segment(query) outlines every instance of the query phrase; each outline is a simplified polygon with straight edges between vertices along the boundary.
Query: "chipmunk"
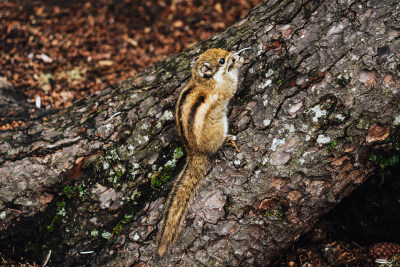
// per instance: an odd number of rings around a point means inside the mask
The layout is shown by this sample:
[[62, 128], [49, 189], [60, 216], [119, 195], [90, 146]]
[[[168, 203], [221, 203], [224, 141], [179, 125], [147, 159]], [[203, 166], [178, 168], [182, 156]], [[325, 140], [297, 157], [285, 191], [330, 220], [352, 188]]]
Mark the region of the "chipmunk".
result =
[[182, 91], [178, 99], [175, 114], [178, 133], [187, 154], [186, 163], [175, 182], [165, 206], [164, 215], [158, 235], [158, 253], [161, 258], [167, 252], [178, 236], [181, 224], [185, 217], [189, 205], [200, 182], [204, 175], [210, 157], [223, 145], [228, 132], [227, 108], [228, 102], [234, 95], [238, 87], [238, 69], [244, 61], [238, 56], [241, 52], [251, 48], [245, 48], [236, 53], [232, 53], [221, 49], [210, 49], [201, 54], [195, 62], [192, 71], [192, 77], [188, 84]]

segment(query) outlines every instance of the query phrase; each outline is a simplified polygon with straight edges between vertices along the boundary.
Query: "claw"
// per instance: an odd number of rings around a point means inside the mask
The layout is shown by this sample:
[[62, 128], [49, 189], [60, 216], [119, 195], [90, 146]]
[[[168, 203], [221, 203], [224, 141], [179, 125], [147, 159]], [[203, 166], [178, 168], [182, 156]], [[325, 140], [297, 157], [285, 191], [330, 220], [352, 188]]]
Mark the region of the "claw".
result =
[[224, 145], [229, 145], [234, 147], [237, 152], [240, 153], [241, 151], [239, 150], [237, 145], [234, 139], [234, 136], [228, 135], [226, 138], [224, 143], [226, 144]]

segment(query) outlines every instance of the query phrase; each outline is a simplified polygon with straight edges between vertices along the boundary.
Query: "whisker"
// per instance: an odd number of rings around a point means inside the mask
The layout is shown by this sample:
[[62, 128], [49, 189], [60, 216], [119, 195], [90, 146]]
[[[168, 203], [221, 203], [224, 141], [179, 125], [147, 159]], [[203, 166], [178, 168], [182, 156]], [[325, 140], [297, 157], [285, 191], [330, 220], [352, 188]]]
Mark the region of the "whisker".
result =
[[248, 47], [244, 48], [233, 54], [238, 55], [242, 52], [246, 50], [252, 49], [250, 48], [252, 47]]

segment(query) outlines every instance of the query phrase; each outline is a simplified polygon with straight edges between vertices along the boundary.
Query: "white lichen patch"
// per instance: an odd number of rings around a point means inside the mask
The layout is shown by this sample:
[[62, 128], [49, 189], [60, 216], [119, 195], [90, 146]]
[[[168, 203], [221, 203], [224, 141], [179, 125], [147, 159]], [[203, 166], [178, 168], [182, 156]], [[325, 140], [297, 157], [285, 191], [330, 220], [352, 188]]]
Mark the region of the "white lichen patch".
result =
[[[178, 161], [184, 155], [183, 153], [183, 149], [180, 147], [179, 147], [174, 150], [174, 151], [172, 159], [167, 161], [164, 165], [164, 166], [159, 168], [159, 171], [163, 170], [165, 168], [169, 169], [174, 168], [175, 168]], [[155, 168], [152, 169], [155, 170]], [[153, 166], [154, 168], [154, 165]]]
[[395, 118], [393, 124], [395, 126], [396, 126], [400, 125], [400, 115], [396, 117]]
[[110, 166], [111, 165], [107, 162], [109, 161], [103, 161], [103, 168], [104, 170], [108, 170]]
[[319, 135], [317, 139], [317, 143], [321, 144], [325, 144], [329, 143], [331, 139], [330, 138], [329, 136]]
[[326, 110], [322, 110], [320, 106], [318, 105], [317, 105], [310, 109], [315, 113], [315, 115], [312, 120], [314, 121], [312, 122], [318, 122], [318, 119], [327, 115], [327, 114]]
[[134, 242], [135, 241], [139, 240], [140, 237], [137, 232], [136, 232], [133, 237]]
[[92, 237], [95, 237], [99, 235], [99, 234], [98, 230], [92, 230], [90, 234], [91, 234]]
[[244, 153], [239, 153], [236, 155], [236, 159], [234, 161], [234, 165], [238, 166], [242, 164], [242, 160], [243, 161], [245, 157]]
[[137, 177], [135, 176], [141, 173], [141, 172], [140, 168], [136, 168], [138, 169], [132, 169], [130, 172], [130, 173], [132, 176], [133, 177]]
[[109, 123], [105, 125], [104, 126], [106, 130], [107, 131], [111, 131], [109, 130], [113, 129], [113, 125], [110, 123]]
[[147, 136], [143, 136], [143, 138], [145, 142], [149, 141], [149, 137]]
[[265, 75], [266, 78], [270, 77], [274, 72], [272, 69], [269, 69]]
[[265, 108], [268, 104], [269, 100], [267, 99], [263, 101], [263, 105]]
[[257, 56], [260, 56], [264, 51], [263, 46], [264, 48], [264, 44], [263, 43], [259, 43], [257, 47]]
[[272, 151], [276, 151], [276, 148], [281, 145], [285, 144], [286, 140], [287, 139], [282, 139], [274, 138], [272, 142], [271, 149]]
[[0, 214], [0, 220], [4, 220], [5, 219], [7, 215], [6, 211], [2, 211]]
[[262, 165], [264, 165], [268, 162], [269, 158], [269, 156], [268, 155], [264, 155], [262, 158]]
[[108, 124], [100, 126], [97, 130], [97, 133], [104, 139], [105, 139], [111, 135], [114, 130], [114, 125], [110, 123], [108, 123]]
[[164, 112], [162, 117], [161, 120], [172, 120], [174, 119], [174, 115], [173, 115], [172, 111], [167, 110], [167, 111]]
[[259, 87], [260, 89], [264, 89], [268, 86], [271, 85], [272, 81], [273, 80], [268, 79], [268, 80], [260, 84]]
[[270, 125], [271, 124], [271, 120], [269, 119], [265, 119], [267, 120], [263, 120], [263, 125], [266, 127]]
[[106, 231], [105, 230], [102, 234], [102, 237], [106, 239], [110, 239], [110, 238], [112, 234], [110, 232]]
[[129, 151], [130, 152], [132, 153], [134, 150], [134, 148], [132, 144], [131, 144], [127, 147]]
[[299, 128], [300, 128], [301, 131], [306, 132], [308, 129], [308, 125], [304, 124], [301, 124]]
[[343, 75], [341, 74], [337, 77], [341, 79], [343, 78], [347, 80], [348, 80], [350, 79], [350, 75], [348, 71], [346, 70], [344, 70], [344, 74]]
[[149, 127], [149, 125], [147, 124], [143, 124], [143, 126], [142, 124], [140, 128], [143, 130], [147, 130]]
[[336, 114], [335, 117], [337, 119], [340, 121], [342, 121], [346, 118], [341, 114]]
[[137, 163], [133, 163], [132, 165], [133, 169], [139, 169], [140, 167], [141, 166]]
[[164, 166], [167, 167], [171, 168], [175, 168], [176, 164], [176, 160], [170, 160], [166, 162]]
[[114, 149], [112, 150], [107, 151], [106, 158], [110, 160], [120, 160], [120, 158], [116, 150]]
[[293, 124], [289, 124], [284, 126], [286, 130], [290, 133], [294, 133], [295, 132], [295, 128]]
[[295, 128], [294, 125], [290, 124], [285, 124], [283, 127], [278, 130], [278, 133], [281, 135], [287, 133], [291, 135], [291, 134], [295, 132]]

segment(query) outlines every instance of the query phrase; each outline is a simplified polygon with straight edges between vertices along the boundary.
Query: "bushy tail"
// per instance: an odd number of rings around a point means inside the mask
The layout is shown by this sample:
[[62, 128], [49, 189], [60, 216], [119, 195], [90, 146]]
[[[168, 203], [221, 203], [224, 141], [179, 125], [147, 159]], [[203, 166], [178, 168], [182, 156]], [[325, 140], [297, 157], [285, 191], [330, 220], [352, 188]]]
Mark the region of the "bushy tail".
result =
[[170, 247], [175, 241], [180, 231], [181, 224], [184, 219], [190, 203], [193, 197], [199, 183], [203, 177], [208, 160], [207, 156], [203, 155], [195, 155], [193, 156], [188, 156], [186, 163], [174, 184], [173, 188], [166, 203], [162, 223], [158, 235], [158, 253], [160, 257], [164, 255], [164, 253], [168, 251]]

